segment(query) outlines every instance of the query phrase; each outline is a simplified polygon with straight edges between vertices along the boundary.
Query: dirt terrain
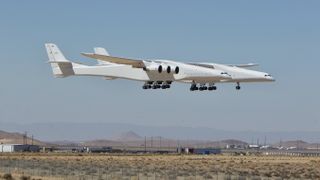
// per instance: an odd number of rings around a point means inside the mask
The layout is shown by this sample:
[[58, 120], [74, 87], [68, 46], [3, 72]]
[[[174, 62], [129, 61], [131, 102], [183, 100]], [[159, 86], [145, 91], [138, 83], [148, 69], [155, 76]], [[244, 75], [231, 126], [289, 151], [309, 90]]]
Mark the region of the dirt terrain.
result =
[[268, 156], [241, 156], [219, 155], [138, 155], [78, 154], [53, 154], [37, 153], [17, 154], [0, 154], [0, 171], [2, 174], [11, 174], [17, 177], [22, 175], [26, 176], [30, 176], [30, 179], [60, 179], [196, 179], [292, 179], [320, 179], [320, 158], [312, 157], [290, 157]]

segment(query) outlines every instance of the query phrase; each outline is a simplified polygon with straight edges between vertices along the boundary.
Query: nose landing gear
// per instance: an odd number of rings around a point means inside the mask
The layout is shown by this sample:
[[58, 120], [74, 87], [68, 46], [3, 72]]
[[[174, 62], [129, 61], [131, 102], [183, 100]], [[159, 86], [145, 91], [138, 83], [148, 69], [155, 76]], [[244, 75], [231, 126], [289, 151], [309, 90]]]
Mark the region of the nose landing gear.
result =
[[240, 84], [241, 83], [237, 82], [236, 90], [240, 90], [241, 89]]

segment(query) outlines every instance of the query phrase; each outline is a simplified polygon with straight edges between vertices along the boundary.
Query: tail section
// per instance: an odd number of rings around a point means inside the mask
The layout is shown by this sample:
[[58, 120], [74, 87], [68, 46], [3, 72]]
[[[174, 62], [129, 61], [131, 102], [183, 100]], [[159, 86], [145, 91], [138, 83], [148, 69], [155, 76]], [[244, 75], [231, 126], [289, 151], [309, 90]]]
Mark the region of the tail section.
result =
[[[95, 47], [94, 49], [94, 53], [96, 54], [110, 56], [110, 55], [105, 48], [99, 47]], [[105, 62], [107, 61], [102, 61], [98, 59], [98, 61], [97, 59], [99, 65], [109, 65], [114, 63]]]
[[61, 51], [59, 49], [55, 44], [47, 43], [45, 45], [49, 59], [49, 63], [51, 64], [52, 70], [55, 77], [65, 77], [70, 76], [75, 74], [73, 68], [74, 63], [73, 63], [65, 58]]

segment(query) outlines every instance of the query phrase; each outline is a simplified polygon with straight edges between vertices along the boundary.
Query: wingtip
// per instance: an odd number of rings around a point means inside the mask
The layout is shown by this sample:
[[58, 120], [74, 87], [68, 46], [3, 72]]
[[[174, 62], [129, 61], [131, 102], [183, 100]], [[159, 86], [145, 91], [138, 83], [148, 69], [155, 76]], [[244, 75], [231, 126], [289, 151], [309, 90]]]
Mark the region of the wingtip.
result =
[[48, 46], [55, 45], [54, 43], [48, 42], [44, 44], [46, 45], [44, 46]]
[[86, 57], [87, 57], [91, 58], [96, 59], [95, 56], [95, 54], [93, 53], [87, 53], [81, 52], [83, 53], [79, 53], [82, 55]]
[[94, 53], [89, 53], [81, 52], [80, 54], [84, 56], [94, 55], [92, 54]]

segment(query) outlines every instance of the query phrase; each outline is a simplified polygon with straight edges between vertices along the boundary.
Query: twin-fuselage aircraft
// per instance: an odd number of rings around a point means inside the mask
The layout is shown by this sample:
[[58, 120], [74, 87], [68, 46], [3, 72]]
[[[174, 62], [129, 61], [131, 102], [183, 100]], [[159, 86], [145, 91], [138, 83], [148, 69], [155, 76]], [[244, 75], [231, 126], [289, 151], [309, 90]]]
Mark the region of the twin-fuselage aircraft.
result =
[[248, 69], [248, 68], [258, 65], [251, 63], [247, 64], [231, 65], [212, 63], [197, 63], [193, 62], [187, 63], [158, 59], [149, 60], [143, 59], [134, 59], [110, 56], [108, 52], [103, 48], [94, 48], [94, 53], [80, 53], [83, 55], [97, 60], [97, 65], [90, 66], [74, 62], [67, 60], [59, 49], [55, 44], [49, 43], [45, 45], [49, 58], [53, 73], [55, 77], [82, 76], [98, 76], [108, 80], [115, 79], [124, 79], [140, 81], [144, 82], [143, 89], [165, 89], [170, 88], [172, 83], [175, 82], [187, 83], [191, 84], [190, 90], [192, 91], [217, 90], [216, 83], [236, 83], [236, 90], [240, 90], [240, 83], [247, 82], [271, 82], [275, 80], [269, 73], [261, 72]]

